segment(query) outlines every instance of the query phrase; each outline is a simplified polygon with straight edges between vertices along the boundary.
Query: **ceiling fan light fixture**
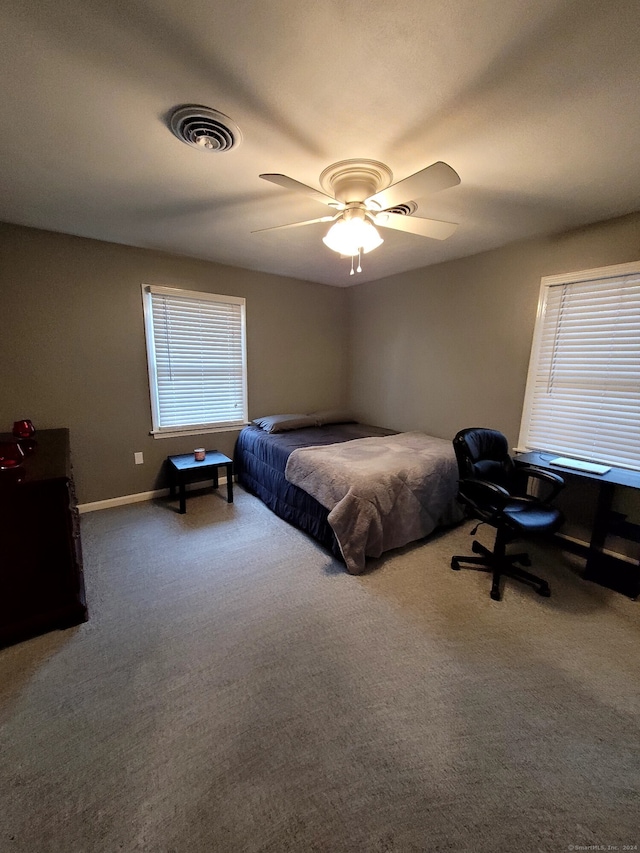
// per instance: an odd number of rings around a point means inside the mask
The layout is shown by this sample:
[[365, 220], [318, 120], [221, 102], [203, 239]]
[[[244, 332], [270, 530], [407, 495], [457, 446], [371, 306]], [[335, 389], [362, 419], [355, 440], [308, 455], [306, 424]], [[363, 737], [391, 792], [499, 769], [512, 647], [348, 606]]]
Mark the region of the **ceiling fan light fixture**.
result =
[[442, 240], [452, 235], [457, 224], [421, 217], [411, 218], [419, 206], [413, 201], [404, 201], [410, 195], [420, 198], [429, 193], [453, 187], [460, 183], [460, 177], [448, 164], [439, 161], [393, 184], [393, 175], [388, 167], [377, 161], [351, 159], [337, 162], [326, 168], [320, 175], [320, 184], [324, 192], [279, 173], [263, 173], [259, 177], [287, 190], [301, 192], [318, 202], [340, 211], [332, 217], [322, 217], [261, 230], [269, 231], [308, 225], [333, 219], [334, 223], [322, 240], [328, 248], [344, 257], [351, 257], [350, 275], [361, 272], [361, 254], [370, 252], [384, 242], [375, 226], [411, 233], [419, 236]]
[[348, 219], [341, 218], [332, 225], [323, 240], [326, 246], [340, 255], [355, 256], [360, 252], [367, 253], [381, 245], [383, 241], [373, 224], [367, 219], [354, 218]]

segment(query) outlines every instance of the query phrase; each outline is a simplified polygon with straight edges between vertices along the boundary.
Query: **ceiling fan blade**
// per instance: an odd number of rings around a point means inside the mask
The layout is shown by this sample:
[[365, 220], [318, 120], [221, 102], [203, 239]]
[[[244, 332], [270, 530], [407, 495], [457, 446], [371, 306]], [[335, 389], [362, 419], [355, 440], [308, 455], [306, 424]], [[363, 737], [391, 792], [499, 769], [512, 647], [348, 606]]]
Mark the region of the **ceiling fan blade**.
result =
[[337, 206], [337, 200], [329, 196], [320, 191], [299, 182], [282, 174], [261, 174], [259, 177], [286, 189], [301, 192], [312, 198], [324, 204]]
[[385, 227], [439, 240], [444, 240], [451, 236], [457, 228], [458, 224], [443, 221], [382, 211], [374, 220], [377, 226]]
[[446, 163], [439, 161], [426, 168], [397, 182], [386, 189], [370, 197], [367, 202], [374, 201], [380, 204], [383, 209], [395, 206], [410, 199], [417, 199], [438, 191], [458, 185], [460, 181], [458, 174]]
[[322, 222], [330, 222], [335, 220], [340, 214], [339, 213], [334, 216], [325, 216], [318, 218], [304, 221], [294, 222], [294, 223], [271, 227], [252, 231], [251, 233], [261, 233], [269, 231], [280, 230], [299, 227]]

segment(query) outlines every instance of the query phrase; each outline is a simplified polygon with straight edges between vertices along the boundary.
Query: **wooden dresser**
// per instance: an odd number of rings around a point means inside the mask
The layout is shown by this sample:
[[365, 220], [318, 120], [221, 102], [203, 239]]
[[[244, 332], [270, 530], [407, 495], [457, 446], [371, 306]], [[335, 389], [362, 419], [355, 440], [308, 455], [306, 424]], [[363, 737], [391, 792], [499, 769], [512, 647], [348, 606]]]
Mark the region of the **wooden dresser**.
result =
[[83, 576], [79, 518], [73, 482], [68, 428], [36, 431], [34, 448], [26, 455], [20, 471], [0, 471], [0, 647], [52, 630], [73, 626], [88, 620]]

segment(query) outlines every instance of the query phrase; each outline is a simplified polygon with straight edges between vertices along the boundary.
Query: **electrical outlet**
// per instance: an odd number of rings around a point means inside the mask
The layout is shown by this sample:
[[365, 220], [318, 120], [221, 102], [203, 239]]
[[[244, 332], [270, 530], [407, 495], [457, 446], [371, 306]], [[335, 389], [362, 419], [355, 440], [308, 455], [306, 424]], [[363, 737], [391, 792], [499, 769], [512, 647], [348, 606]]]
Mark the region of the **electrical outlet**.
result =
[[135, 464], [143, 464], [144, 461], [143, 456], [143, 452], [134, 452], [134, 458]]

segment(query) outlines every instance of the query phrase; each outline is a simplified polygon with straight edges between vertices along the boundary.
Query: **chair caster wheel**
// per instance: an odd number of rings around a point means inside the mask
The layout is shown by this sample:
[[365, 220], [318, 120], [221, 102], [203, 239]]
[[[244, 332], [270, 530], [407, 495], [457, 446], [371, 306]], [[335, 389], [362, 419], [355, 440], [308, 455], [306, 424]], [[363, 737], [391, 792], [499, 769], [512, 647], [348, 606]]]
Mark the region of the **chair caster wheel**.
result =
[[472, 543], [472, 547], [471, 549], [474, 553], [479, 554], [483, 554], [484, 550], [480, 543], [474, 540]]
[[451, 561], [451, 569], [456, 570], [460, 570], [460, 565], [458, 560], [454, 557]]
[[540, 596], [545, 597], [549, 597], [551, 596], [551, 592], [549, 586], [545, 584], [544, 586], [539, 587], [537, 591]]
[[524, 556], [517, 561], [521, 566], [525, 567], [529, 567], [532, 565], [531, 560], [529, 557]]
[[501, 600], [501, 596], [499, 591], [497, 591], [491, 590], [490, 595], [491, 599], [496, 600], [494, 601], [499, 601]]

